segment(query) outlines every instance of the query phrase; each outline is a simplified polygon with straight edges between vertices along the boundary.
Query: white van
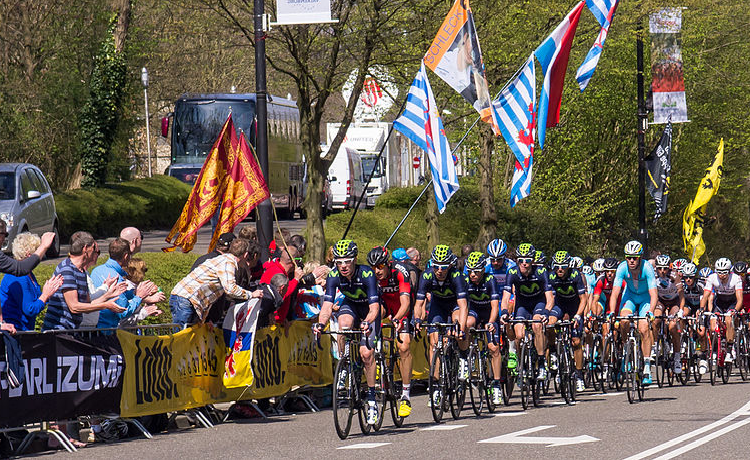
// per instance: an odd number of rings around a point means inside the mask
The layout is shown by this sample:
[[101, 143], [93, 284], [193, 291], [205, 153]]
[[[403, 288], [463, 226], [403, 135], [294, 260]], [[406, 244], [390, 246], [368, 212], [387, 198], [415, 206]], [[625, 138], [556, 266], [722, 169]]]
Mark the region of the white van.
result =
[[[363, 175], [361, 158], [356, 150], [342, 146], [329, 168], [328, 175], [331, 191], [333, 209], [350, 209], [354, 207], [364, 189]], [[366, 196], [362, 203], [362, 207], [366, 206]]]

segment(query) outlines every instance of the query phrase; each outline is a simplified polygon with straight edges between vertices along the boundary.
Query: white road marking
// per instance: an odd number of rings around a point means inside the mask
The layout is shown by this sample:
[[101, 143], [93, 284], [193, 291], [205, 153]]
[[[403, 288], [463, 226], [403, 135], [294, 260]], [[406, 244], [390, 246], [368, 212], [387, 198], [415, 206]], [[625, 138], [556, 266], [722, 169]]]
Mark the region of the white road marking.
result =
[[499, 436], [483, 440], [478, 441], [478, 443], [507, 444], [544, 444], [548, 447], [552, 447], [588, 443], [599, 441], [599, 439], [588, 435], [581, 435], [573, 437], [555, 437], [551, 436], [543, 437], [537, 437], [523, 436], [528, 434], [548, 429], [555, 427], [555, 425], [544, 425]]
[[518, 411], [514, 412], [508, 412], [500, 413], [493, 415], [496, 417], [510, 417], [523, 415], [528, 413], [529, 412], [521, 411]]
[[714, 430], [723, 425], [730, 422], [738, 417], [743, 416], [750, 415], [750, 401], [741, 408], [719, 420], [697, 429], [679, 436], [663, 444], [634, 455], [624, 460], [640, 460], [654, 455], [660, 452], [671, 448], [683, 442], [707, 432]]
[[750, 423], [750, 418], [748, 418], [727, 426], [717, 431], [711, 433], [693, 442], [661, 456], [654, 460], [667, 460], [683, 454], [698, 447], [703, 445], [716, 438], [734, 430]]
[[380, 447], [385, 446], [390, 444], [392, 443], [357, 443], [359, 444], [354, 444], [340, 447], [336, 448], [340, 450], [345, 449], [368, 449]]
[[422, 431], [449, 431], [465, 427], [468, 425], [435, 425], [430, 427], [422, 428]]

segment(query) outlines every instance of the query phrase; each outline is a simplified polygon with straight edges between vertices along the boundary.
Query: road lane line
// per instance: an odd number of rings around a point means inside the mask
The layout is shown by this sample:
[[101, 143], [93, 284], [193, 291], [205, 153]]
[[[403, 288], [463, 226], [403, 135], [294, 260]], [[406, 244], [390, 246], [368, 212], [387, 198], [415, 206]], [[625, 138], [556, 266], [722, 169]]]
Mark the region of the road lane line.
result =
[[668, 460], [701, 446], [716, 438], [750, 423], [750, 418], [748, 418], [724, 427], [703, 437], [677, 449], [661, 456], [653, 460]]
[[506, 412], [502, 413], [494, 414], [495, 417], [509, 417], [518, 416], [526, 414], [528, 414], [528, 412], [522, 411], [517, 411], [515, 412]]
[[430, 427], [422, 428], [421, 431], [448, 431], [457, 429], [462, 428], [467, 426], [469, 425], [435, 425]]
[[726, 424], [740, 416], [747, 415], [747, 412], [750, 411], [750, 401], [741, 408], [717, 421], [692, 431], [679, 436], [665, 443], [629, 457], [624, 460], [638, 460], [646, 458], [673, 447], [683, 442]]
[[340, 447], [336, 448], [339, 450], [348, 449], [370, 449], [389, 445], [392, 443], [357, 443], [359, 444], [354, 444]]

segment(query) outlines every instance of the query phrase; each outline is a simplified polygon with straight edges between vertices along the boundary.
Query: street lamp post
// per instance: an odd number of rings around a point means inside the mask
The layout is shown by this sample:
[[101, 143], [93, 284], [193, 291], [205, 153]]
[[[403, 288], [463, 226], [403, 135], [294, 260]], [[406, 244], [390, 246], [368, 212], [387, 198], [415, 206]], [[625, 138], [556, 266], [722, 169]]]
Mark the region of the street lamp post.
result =
[[149, 118], [148, 97], [148, 86], [149, 82], [147, 69], [143, 66], [141, 74], [141, 79], [144, 89], [145, 106], [146, 128], [146, 135], [148, 158], [148, 176], [152, 178], [152, 164], [151, 157], [150, 134]]

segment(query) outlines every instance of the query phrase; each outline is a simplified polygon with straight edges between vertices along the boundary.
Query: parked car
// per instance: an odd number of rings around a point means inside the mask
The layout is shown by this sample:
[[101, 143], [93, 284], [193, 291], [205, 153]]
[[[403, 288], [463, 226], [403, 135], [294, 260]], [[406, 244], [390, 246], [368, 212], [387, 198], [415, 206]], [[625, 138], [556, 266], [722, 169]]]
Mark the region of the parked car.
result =
[[12, 243], [17, 234], [27, 231], [40, 235], [46, 232], [54, 232], [56, 236], [53, 244], [47, 253], [47, 257], [58, 257], [60, 251], [59, 224], [53, 194], [44, 174], [36, 166], [26, 163], [0, 163], [0, 217], [7, 225], [8, 236], [1, 249], [6, 252], [10, 252]]

